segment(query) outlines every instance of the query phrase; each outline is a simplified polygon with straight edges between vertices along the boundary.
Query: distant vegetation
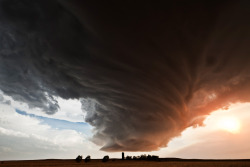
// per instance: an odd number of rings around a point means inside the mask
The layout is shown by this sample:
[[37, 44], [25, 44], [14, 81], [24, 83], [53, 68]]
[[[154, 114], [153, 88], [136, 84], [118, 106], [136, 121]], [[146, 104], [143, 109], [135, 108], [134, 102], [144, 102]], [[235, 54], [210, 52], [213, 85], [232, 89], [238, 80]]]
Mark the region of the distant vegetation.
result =
[[[144, 154], [140, 156], [126, 156], [125, 160], [144, 160], [155, 161], [159, 160], [159, 156], [153, 155], [148, 155]], [[77, 163], [80, 163], [82, 160], [82, 155], [78, 155], [75, 160], [76, 160]], [[91, 157], [89, 154], [84, 160], [85, 163], [90, 162], [91, 158]], [[102, 162], [106, 162], [109, 161], [109, 156], [107, 155], [103, 157]]]
[[84, 162], [85, 160], [86, 164], [88, 162], [90, 162], [91, 158], [89, 155], [85, 158]]
[[144, 154], [140, 156], [133, 156], [133, 159], [132, 157], [132, 156], [127, 156], [126, 159], [129, 160], [134, 159], [132, 160], [149, 160], [154, 161], [159, 160], [159, 156], [153, 155], [148, 155]]
[[76, 159], [75, 159], [77, 163], [80, 163], [82, 160], [82, 156], [80, 155], [78, 155]]
[[109, 160], [109, 156], [107, 155], [103, 157], [102, 162], [107, 162]]

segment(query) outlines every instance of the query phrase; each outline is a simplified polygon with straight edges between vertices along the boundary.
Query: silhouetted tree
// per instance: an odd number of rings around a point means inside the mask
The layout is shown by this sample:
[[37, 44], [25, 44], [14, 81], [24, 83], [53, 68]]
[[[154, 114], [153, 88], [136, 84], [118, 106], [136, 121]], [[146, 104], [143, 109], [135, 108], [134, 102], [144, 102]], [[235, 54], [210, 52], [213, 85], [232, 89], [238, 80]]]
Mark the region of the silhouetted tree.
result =
[[107, 155], [103, 157], [102, 162], [107, 162], [109, 160], [109, 156]]
[[77, 163], [80, 163], [82, 160], [82, 156], [80, 155], [78, 155], [76, 159], [75, 159]]
[[88, 155], [85, 159], [85, 161], [86, 163], [90, 161], [91, 159], [92, 158]]

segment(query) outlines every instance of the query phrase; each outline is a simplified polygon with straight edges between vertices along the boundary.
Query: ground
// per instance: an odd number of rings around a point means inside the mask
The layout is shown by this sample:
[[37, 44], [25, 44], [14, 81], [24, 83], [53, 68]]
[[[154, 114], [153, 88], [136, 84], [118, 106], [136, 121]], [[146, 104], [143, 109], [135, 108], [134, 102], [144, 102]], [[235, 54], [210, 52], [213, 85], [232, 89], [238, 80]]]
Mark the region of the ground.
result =
[[212, 161], [203, 161], [191, 160], [187, 161], [171, 160], [149, 161], [137, 160], [119, 160], [115, 159], [117, 160], [110, 160], [107, 162], [103, 162], [100, 160], [91, 160], [91, 162], [86, 163], [83, 161], [79, 163], [78, 163], [74, 160], [41, 160], [19, 161], [0, 161], [0, 167], [76, 167], [81, 166], [96, 167], [250, 167], [250, 160], [244, 160]]

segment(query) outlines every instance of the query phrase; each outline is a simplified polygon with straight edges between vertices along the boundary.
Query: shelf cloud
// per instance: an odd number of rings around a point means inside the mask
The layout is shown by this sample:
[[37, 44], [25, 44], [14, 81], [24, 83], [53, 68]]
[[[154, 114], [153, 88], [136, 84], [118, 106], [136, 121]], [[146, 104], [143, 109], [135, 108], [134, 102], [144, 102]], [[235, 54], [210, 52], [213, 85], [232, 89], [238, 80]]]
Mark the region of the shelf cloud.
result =
[[151, 151], [165, 147], [172, 138], [180, 135], [182, 131], [191, 126], [200, 126], [207, 115], [219, 108], [227, 108], [232, 102], [250, 102], [250, 30], [249, 14], [250, 3], [246, 1], [233, 2], [229, 1], [214, 2], [176, 1], [91, 1], [65, 0], [52, 1], [48, 0], [0, 0], [0, 90], [6, 95], [10, 96], [15, 100], [26, 103], [32, 108], [41, 108], [48, 114], [53, 114], [58, 111], [59, 107], [56, 97], [67, 99], [81, 99], [82, 108], [86, 114], [85, 121], [94, 127], [93, 142], [101, 146], [103, 151]]

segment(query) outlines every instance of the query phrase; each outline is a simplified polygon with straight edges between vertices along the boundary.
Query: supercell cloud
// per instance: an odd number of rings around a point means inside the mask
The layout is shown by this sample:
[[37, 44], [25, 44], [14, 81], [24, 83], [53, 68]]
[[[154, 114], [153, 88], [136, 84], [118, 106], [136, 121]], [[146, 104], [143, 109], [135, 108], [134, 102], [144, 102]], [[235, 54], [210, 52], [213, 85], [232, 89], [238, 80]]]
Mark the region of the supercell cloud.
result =
[[[227, 108], [231, 103], [240, 102], [250, 102], [250, 15], [249, 11], [250, 5], [249, 1], [219, 1], [221, 3], [185, 1], [117, 1], [39, 0], [0, 0], [0, 91], [18, 101], [26, 103], [31, 107], [41, 108], [45, 113], [52, 114], [58, 111], [59, 107], [56, 97], [81, 99], [82, 109], [87, 112], [84, 120], [94, 127], [93, 142], [101, 146], [102, 151], [150, 151], [165, 147], [172, 138], [180, 135], [182, 131], [188, 127], [201, 125], [206, 115], [219, 108]], [[9, 103], [4, 98], [0, 96], [0, 102]]]

